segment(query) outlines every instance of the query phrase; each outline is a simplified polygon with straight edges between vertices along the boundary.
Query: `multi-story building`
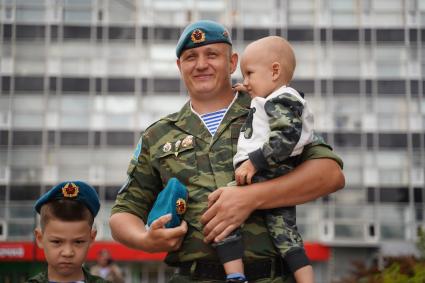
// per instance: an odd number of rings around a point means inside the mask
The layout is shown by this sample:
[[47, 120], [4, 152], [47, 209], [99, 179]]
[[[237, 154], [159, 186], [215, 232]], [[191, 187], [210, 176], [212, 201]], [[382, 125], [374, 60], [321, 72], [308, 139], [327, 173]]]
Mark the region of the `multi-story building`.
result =
[[[0, 0], [0, 241], [1, 273], [5, 274], [16, 268], [31, 270], [38, 267], [29, 263], [13, 264], [6, 260], [19, 260], [20, 255], [29, 261], [39, 257], [31, 253], [32, 231], [36, 222], [32, 206], [38, 196], [60, 180], [83, 179], [96, 186], [104, 207], [97, 220], [98, 240], [108, 243], [112, 242], [108, 226], [109, 211], [118, 189], [124, 181], [127, 164], [140, 134], [152, 122], [161, 116], [179, 109], [187, 99], [184, 87], [179, 78], [174, 49], [180, 32], [189, 21], [200, 19], [211, 19], [223, 23], [230, 29], [236, 51], [241, 52], [250, 41], [268, 35], [283, 35], [293, 44], [297, 59], [294, 87], [304, 91], [315, 112], [315, 125], [345, 162], [346, 187], [342, 191], [298, 207], [298, 224], [306, 241], [323, 249], [317, 261], [313, 262], [318, 282], [330, 282], [348, 271], [352, 260], [372, 261], [388, 254], [413, 253], [418, 229], [425, 226], [425, 0], [158, 0]], [[170, 270], [144, 256], [133, 262], [121, 262], [128, 272], [143, 282], [163, 282]], [[239, 81], [242, 77], [238, 71], [233, 80]]]

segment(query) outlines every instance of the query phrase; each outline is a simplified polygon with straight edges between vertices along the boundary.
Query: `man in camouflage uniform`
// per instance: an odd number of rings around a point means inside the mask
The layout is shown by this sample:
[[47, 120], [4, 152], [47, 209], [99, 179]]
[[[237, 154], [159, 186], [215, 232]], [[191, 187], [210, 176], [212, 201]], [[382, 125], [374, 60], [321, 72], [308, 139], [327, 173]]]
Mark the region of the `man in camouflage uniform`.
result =
[[[291, 174], [261, 183], [229, 189], [223, 187], [234, 179], [232, 159], [236, 151], [239, 133], [249, 111], [250, 99], [248, 95], [240, 93], [235, 96], [231, 86], [231, 75], [237, 67], [237, 54], [232, 52], [230, 36], [222, 25], [208, 21], [199, 21], [188, 26], [182, 33], [177, 48], [177, 63], [191, 99], [180, 111], [161, 119], [148, 128], [142, 136], [128, 169], [128, 179], [119, 193], [110, 218], [111, 231], [114, 239], [132, 248], [153, 252], [167, 251], [166, 263], [180, 268], [169, 282], [224, 282], [224, 272], [214, 250], [208, 243], [222, 239], [244, 222], [241, 231], [245, 247], [244, 262], [249, 282], [283, 282], [286, 273], [279, 260], [268, 233], [261, 210], [270, 208], [300, 204], [343, 188], [344, 178], [338, 165], [342, 161], [325, 145], [320, 143], [307, 147], [297, 159], [298, 166]], [[165, 229], [164, 224], [171, 219], [167, 214], [153, 222], [149, 229], [145, 228], [147, 216], [159, 192], [171, 177], [177, 177], [189, 190], [188, 208], [180, 227]], [[215, 134], [211, 135], [199, 115], [216, 111], [227, 107], [227, 111]]]

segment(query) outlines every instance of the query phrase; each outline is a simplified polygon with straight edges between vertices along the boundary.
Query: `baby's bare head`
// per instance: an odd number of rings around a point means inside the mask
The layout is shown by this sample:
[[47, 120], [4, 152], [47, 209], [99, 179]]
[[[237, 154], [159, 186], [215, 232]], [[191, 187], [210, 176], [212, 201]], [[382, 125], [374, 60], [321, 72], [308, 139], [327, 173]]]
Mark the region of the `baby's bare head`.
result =
[[281, 83], [287, 84], [291, 81], [295, 70], [296, 64], [295, 54], [294, 53], [292, 47], [288, 41], [283, 38], [279, 36], [268, 36], [252, 42], [248, 45], [244, 51], [242, 56], [241, 63], [243, 62], [244, 58], [254, 56], [261, 62], [268, 65], [270, 64], [277, 63], [280, 65], [281, 71]]

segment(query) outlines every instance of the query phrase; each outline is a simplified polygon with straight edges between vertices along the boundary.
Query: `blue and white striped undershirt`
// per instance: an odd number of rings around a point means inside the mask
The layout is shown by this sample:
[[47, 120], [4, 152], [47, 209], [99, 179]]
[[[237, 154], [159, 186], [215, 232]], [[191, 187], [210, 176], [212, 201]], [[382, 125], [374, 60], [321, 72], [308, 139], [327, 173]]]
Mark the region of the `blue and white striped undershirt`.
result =
[[200, 115], [204, 123], [211, 134], [213, 137], [217, 130], [227, 110], [227, 108], [223, 108], [223, 109], [213, 112]]

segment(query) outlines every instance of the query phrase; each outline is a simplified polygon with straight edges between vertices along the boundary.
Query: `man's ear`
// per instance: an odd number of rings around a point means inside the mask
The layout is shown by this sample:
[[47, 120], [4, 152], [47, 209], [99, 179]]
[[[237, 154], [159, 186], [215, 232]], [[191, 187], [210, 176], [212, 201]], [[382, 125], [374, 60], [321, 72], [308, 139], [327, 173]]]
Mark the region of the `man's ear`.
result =
[[273, 80], [277, 80], [280, 76], [282, 71], [280, 63], [276, 62], [273, 62], [272, 65], [272, 78]]
[[237, 67], [238, 61], [238, 54], [236, 53], [232, 53], [231, 57], [230, 58], [230, 72], [232, 75], [235, 71]]
[[177, 59], [176, 62], [178, 68], [181, 73], [181, 70], [180, 59]]
[[37, 245], [39, 248], [43, 249], [43, 245], [42, 238], [43, 236], [41, 228], [37, 227], [38, 228], [34, 229], [34, 234]]

